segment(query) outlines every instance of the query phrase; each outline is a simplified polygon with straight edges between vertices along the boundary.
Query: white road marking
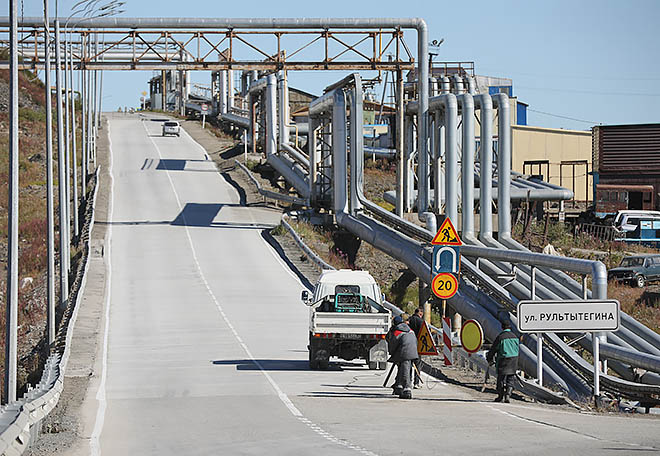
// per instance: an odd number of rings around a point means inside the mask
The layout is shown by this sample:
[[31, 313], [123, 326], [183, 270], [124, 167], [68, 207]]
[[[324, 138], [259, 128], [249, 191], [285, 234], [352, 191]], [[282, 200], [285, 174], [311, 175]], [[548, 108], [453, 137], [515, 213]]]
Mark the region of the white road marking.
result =
[[[100, 445], [100, 436], [102, 432], [104, 423], [105, 411], [107, 407], [106, 391], [108, 349], [109, 325], [109, 319], [111, 296], [112, 272], [111, 254], [110, 254], [112, 235], [112, 223], [108, 223], [106, 238], [107, 255], [105, 257], [107, 261], [106, 291], [105, 312], [105, 320], [103, 340], [101, 376], [96, 398], [98, 402], [98, 406], [95, 423], [90, 440], [90, 451], [92, 456], [100, 456], [101, 452]], [[113, 218], [114, 202], [114, 187], [113, 164], [113, 157], [110, 122], [107, 122], [108, 129], [109, 151], [109, 163], [110, 193], [108, 213], [108, 221], [112, 222]]]
[[[320, 436], [331, 442], [347, 447], [367, 456], [377, 456], [376, 454], [368, 450], [338, 438], [325, 431], [317, 425], [306, 419], [300, 411], [295, 406], [270, 375], [253, 355], [236, 330], [229, 320], [222, 307], [207, 281], [197, 257], [196, 251], [184, 216], [184, 226], [191, 250], [194, 261], [200, 277], [206, 288], [208, 293], [222, 317], [225, 323], [230, 329], [232, 333], [249, 358], [259, 369], [290, 413], [312, 429]], [[169, 170], [165, 170], [180, 211], [183, 207], [170, 174]], [[143, 124], [148, 137], [157, 151], [160, 159], [163, 159], [161, 152], [154, 140], [148, 133], [147, 126]], [[288, 267], [281, 263], [288, 272]]]

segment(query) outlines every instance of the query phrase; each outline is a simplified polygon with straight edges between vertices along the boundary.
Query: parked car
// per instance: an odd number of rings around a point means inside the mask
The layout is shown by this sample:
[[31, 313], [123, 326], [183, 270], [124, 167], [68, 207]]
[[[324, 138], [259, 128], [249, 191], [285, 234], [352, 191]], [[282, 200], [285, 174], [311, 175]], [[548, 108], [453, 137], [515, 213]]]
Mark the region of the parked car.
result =
[[613, 280], [620, 282], [628, 283], [633, 286], [641, 288], [645, 286], [648, 282], [660, 280], [660, 254], [651, 254], [647, 255], [641, 255], [631, 256], [623, 258], [619, 266], [608, 271], [608, 280]]
[[163, 123], [162, 132], [162, 136], [166, 136], [170, 134], [178, 136], [180, 136], [180, 126], [178, 122], [174, 121], [167, 121]]

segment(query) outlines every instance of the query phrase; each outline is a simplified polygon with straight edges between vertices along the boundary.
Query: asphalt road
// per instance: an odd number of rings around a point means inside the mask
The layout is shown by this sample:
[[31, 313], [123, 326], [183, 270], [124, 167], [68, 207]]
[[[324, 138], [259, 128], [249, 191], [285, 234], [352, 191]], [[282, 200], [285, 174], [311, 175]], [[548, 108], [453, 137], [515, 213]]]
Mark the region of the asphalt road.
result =
[[334, 363], [329, 371], [310, 371], [307, 366], [307, 309], [299, 300], [303, 286], [261, 234], [264, 228], [278, 223], [279, 214], [264, 207], [241, 207], [238, 192], [219, 175], [201, 147], [182, 130], [181, 137], [160, 137], [161, 123], [135, 116], [110, 116], [112, 194], [106, 250], [109, 267], [105, 330], [100, 336], [103, 350], [90, 443], [90, 453], [107, 455], [222, 454], [276, 455], [395, 454], [624, 454], [635, 451], [660, 451], [660, 421], [653, 419], [575, 413], [562, 409], [516, 404], [496, 404], [477, 401], [468, 390], [427, 378], [425, 389], [415, 390], [415, 401], [398, 400], [382, 387], [385, 371], [370, 371], [361, 363]]

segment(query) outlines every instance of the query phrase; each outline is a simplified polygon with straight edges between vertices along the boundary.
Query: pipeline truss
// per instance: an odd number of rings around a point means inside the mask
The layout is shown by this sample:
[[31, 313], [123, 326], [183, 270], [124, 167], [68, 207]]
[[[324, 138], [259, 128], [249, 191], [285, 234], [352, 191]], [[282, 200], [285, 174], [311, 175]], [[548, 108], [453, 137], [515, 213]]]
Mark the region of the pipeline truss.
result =
[[[404, 37], [405, 21], [370, 20], [324, 20], [302, 19], [279, 20], [239, 19], [213, 20], [207, 19], [173, 20], [113, 18], [82, 20], [65, 29], [71, 35], [76, 69], [97, 70], [255, 70], [267, 71], [288, 70], [409, 70], [414, 68], [415, 59]], [[21, 69], [41, 68], [44, 64], [43, 49], [44, 38], [43, 20], [26, 18], [21, 21], [19, 45], [23, 50]], [[8, 27], [6, 18], [0, 18], [0, 46], [7, 46]], [[102, 37], [97, 48], [90, 49], [86, 44], [96, 42], [100, 33]], [[0, 62], [0, 68], [6, 68], [9, 62]]]

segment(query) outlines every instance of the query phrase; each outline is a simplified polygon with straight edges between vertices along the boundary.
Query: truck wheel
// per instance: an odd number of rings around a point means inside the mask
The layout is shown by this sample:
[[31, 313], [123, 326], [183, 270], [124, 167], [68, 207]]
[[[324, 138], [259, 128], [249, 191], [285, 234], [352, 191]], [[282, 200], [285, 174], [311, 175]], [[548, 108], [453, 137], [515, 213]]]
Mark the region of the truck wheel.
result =
[[319, 362], [316, 358], [316, 353], [310, 346], [309, 353], [309, 365], [310, 369], [314, 370], [318, 370], [319, 368]]
[[329, 359], [327, 358], [323, 359], [318, 361], [318, 368], [321, 370], [327, 370], [329, 367]]
[[384, 362], [379, 362], [375, 361], [373, 362], [368, 362], [369, 369], [372, 370], [385, 370], [386, 368], [386, 363]]
[[646, 283], [645, 279], [643, 275], [639, 275], [635, 277], [632, 284], [638, 288], [642, 288], [644, 287]]

